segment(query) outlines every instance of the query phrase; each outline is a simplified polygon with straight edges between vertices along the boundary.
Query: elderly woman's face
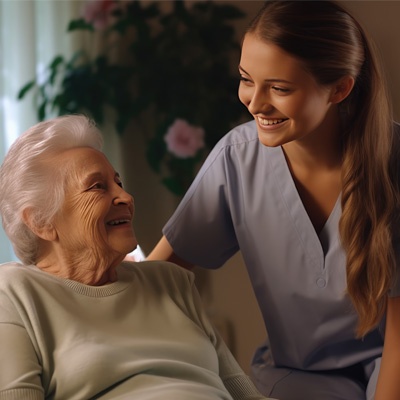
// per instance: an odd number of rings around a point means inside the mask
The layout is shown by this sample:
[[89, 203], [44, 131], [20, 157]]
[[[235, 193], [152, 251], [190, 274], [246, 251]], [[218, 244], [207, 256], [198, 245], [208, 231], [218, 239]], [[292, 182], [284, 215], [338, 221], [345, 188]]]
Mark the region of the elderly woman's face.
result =
[[132, 220], [134, 212], [133, 199], [122, 187], [121, 179], [102, 152], [89, 148], [76, 148], [64, 152], [58, 160], [67, 163], [68, 172], [65, 201], [61, 211], [55, 221], [55, 225], [61, 246], [68, 256], [83, 254], [89, 249], [100, 257], [106, 252], [113, 255], [117, 258], [125, 255], [136, 247], [137, 243], [132, 226]]

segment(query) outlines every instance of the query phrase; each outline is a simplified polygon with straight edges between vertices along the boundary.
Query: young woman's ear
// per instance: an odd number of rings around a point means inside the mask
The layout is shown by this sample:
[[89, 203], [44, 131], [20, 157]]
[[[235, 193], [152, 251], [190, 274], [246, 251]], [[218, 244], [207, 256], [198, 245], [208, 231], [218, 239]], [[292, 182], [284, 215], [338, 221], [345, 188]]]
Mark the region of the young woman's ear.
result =
[[351, 92], [354, 86], [355, 82], [354, 78], [350, 76], [345, 76], [336, 82], [333, 86], [330, 101], [335, 104], [337, 104], [341, 102], [346, 99]]
[[50, 224], [42, 225], [37, 223], [34, 216], [34, 210], [31, 208], [26, 208], [22, 213], [22, 219], [23, 221], [33, 233], [42, 239], [48, 241], [53, 241], [57, 239], [57, 233], [55, 228]]

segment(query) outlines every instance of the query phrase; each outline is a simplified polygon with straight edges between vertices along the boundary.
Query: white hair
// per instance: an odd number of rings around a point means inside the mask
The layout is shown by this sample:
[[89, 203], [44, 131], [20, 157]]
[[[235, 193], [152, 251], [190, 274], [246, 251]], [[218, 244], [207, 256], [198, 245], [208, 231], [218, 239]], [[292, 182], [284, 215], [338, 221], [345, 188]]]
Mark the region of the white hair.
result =
[[36, 262], [39, 239], [23, 221], [23, 212], [28, 209], [32, 210], [35, 223], [43, 226], [52, 222], [53, 218], [60, 209], [65, 197], [64, 188], [66, 169], [56, 164], [51, 164], [61, 152], [72, 148], [89, 147], [101, 151], [103, 144], [102, 136], [92, 120], [82, 115], [69, 115], [55, 118], [36, 124], [21, 135], [11, 146], [0, 169], [0, 211], [3, 227], [13, 246], [16, 255], [25, 264], [32, 264]]

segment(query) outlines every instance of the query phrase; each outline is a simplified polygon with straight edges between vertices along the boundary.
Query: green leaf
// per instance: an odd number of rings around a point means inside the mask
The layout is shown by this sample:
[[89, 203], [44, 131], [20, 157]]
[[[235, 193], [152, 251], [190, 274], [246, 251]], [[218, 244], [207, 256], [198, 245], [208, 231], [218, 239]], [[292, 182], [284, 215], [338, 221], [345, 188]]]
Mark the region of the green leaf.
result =
[[17, 99], [20, 100], [24, 98], [27, 92], [29, 92], [36, 84], [36, 80], [32, 80], [23, 86], [18, 93]]
[[52, 86], [53, 85], [56, 79], [58, 72], [58, 66], [64, 63], [64, 58], [61, 56], [56, 56], [50, 65], [51, 75], [50, 73], [49, 82]]
[[43, 121], [46, 117], [46, 110], [47, 102], [46, 100], [39, 106], [37, 116], [39, 121]]
[[59, 55], [55, 57], [54, 58], [51, 62], [49, 66], [50, 69], [53, 70], [57, 69], [58, 66], [64, 62], [64, 57], [60, 55]]
[[70, 32], [76, 30], [87, 30], [93, 32], [95, 30], [93, 25], [82, 18], [81, 18], [79, 19], [78, 19], [70, 21], [69, 26], [68, 24], [67, 32]]

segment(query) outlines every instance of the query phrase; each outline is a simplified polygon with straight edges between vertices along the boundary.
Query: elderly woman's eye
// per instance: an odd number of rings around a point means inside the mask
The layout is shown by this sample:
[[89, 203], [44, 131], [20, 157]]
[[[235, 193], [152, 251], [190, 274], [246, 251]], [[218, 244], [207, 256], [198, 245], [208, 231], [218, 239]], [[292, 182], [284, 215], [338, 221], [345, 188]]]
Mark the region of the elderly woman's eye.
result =
[[105, 185], [103, 183], [99, 182], [97, 183], [96, 183], [89, 188], [92, 189], [96, 189], [94, 190], [100, 189], [104, 189], [105, 187]]

